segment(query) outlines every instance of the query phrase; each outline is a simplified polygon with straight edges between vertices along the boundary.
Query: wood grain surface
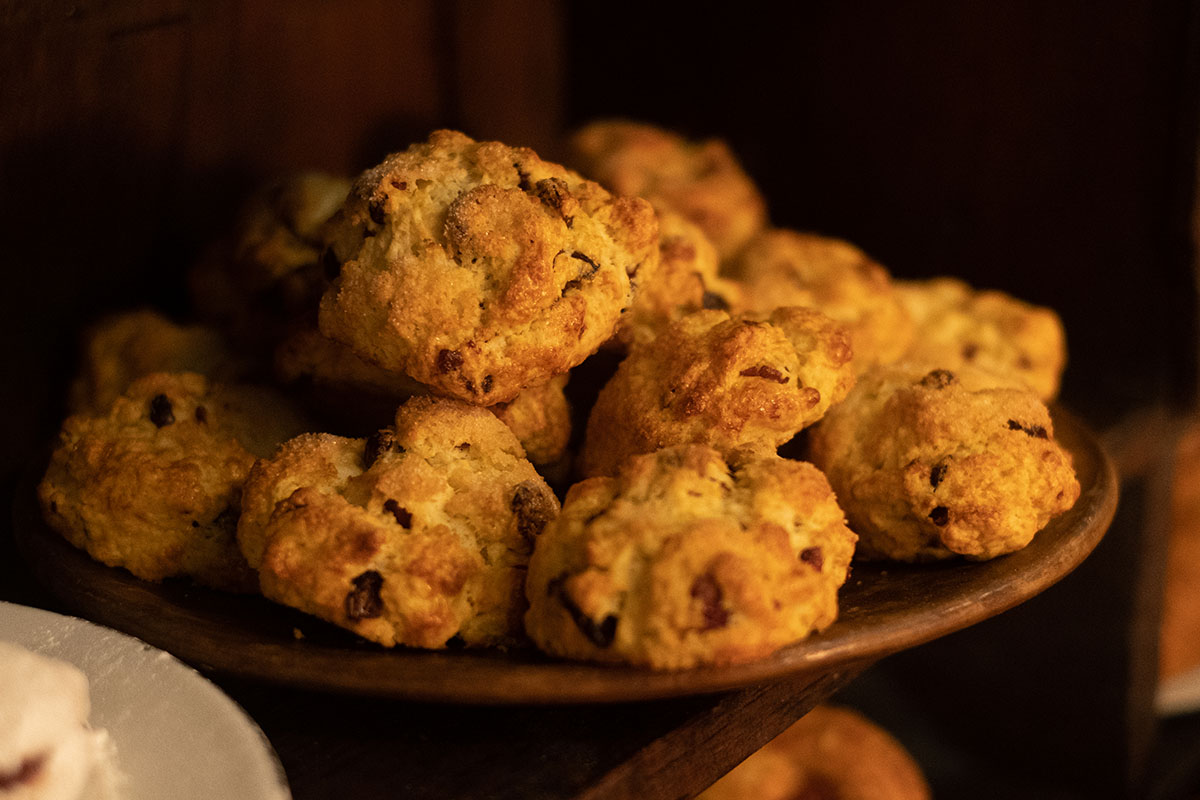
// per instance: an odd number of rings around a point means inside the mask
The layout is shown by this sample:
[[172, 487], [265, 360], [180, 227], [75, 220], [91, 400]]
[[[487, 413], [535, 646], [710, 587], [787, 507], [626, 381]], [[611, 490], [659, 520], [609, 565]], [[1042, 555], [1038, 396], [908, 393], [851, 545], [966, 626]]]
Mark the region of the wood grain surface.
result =
[[616, 702], [673, 697], [729, 690], [803, 674], [818, 675], [855, 662], [871, 661], [977, 623], [1038, 594], [1077, 566], [1099, 542], [1115, 511], [1117, 485], [1112, 466], [1094, 435], [1067, 412], [1055, 411], [1056, 435], [1073, 456], [1083, 492], [1072, 510], [1054, 520], [1022, 551], [979, 564], [956, 561], [926, 565], [856, 564], [841, 594], [839, 620], [827, 630], [759, 662], [735, 666], [664, 672], [554, 660], [526, 647], [500, 651], [424, 651], [381, 648], [334, 627], [258, 597], [226, 595], [181, 582], [148, 583], [93, 561], [42, 524], [31, 485], [17, 494], [15, 527], [17, 542], [39, 580], [68, 608], [90, 619], [137, 636], [204, 670], [291, 686], [414, 700], [498, 704]]

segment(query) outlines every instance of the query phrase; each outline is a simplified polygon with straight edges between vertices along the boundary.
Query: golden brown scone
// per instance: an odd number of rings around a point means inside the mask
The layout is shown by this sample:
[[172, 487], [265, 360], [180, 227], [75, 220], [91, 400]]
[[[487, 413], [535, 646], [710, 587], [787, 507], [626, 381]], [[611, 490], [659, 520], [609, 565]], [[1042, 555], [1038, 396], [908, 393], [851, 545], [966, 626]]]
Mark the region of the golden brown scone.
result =
[[[343, 419], [354, 417], [357, 424], [365, 420], [374, 428], [384, 426], [394, 414], [396, 407], [411, 397], [428, 394], [430, 388], [400, 373], [389, 372], [359, 357], [346, 346], [322, 335], [314, 328], [301, 328], [288, 335], [276, 353], [276, 372], [285, 383], [309, 381], [321, 405]], [[564, 391], [569, 375], [563, 374], [542, 385], [528, 387], [510, 402], [487, 407], [514, 432], [532, 463], [540, 465], [551, 464], [563, 457], [571, 434], [571, 411]]]
[[258, 569], [263, 595], [337, 624], [379, 644], [439, 648], [455, 637], [465, 645], [503, 644], [519, 637], [524, 577], [532, 541], [558, 512], [558, 501], [527, 460], [513, 433], [486, 410], [446, 398], [413, 398], [396, 413], [395, 424], [364, 440], [310, 433], [284, 444], [272, 459], [257, 462], [246, 486], [237, 537], [249, 563]]
[[673, 211], [659, 211], [660, 235], [660, 257], [658, 269], [645, 281], [638, 285], [632, 306], [622, 318], [615, 337], [617, 344], [626, 348], [633, 342], [645, 343], [653, 339], [672, 322], [687, 314], [701, 309], [738, 310], [741, 306], [741, 289], [739, 284], [720, 277], [718, 273], [719, 262], [716, 250], [700, 228]]
[[1048, 308], [1031, 305], [999, 291], [977, 291], [961, 280], [943, 277], [925, 281], [896, 281], [897, 295], [916, 325], [916, 333], [905, 359], [933, 363], [951, 370], [965, 364], [1021, 379], [1045, 401], [1055, 399], [1066, 360], [1065, 332], [1058, 315]]
[[298, 320], [310, 320], [316, 313], [317, 303], [327, 283], [321, 260], [327, 245], [323, 227], [344, 201], [350, 189], [350, 179], [316, 172], [304, 172], [285, 177], [262, 188], [246, 201], [231, 236], [213, 246], [188, 274], [190, 294], [199, 314], [243, 343], [271, 346]]
[[1080, 492], [1069, 453], [1056, 443], [1050, 414], [1035, 394], [1017, 381], [1001, 384], [993, 374], [967, 367], [951, 371], [905, 362], [869, 370], [841, 404], [834, 407], [810, 433], [811, 460], [825, 471], [860, 541], [859, 553], [867, 557], [913, 561], [939, 559], [959, 554], [974, 559], [986, 559], [1022, 548], [1054, 517], [1072, 507]]
[[759, 659], [832, 623], [837, 616], [837, 589], [845, 580], [855, 542], [825, 478], [809, 463], [737, 453], [728, 464], [717, 450], [688, 444], [629, 459], [614, 478], [593, 478], [571, 486], [560, 515], [539, 537], [530, 564], [526, 591], [530, 607], [525, 619], [527, 633], [543, 651], [568, 658], [627, 663], [659, 669], [678, 669], [704, 664], [729, 664]]
[[436, 131], [428, 141], [391, 156], [358, 178], [348, 201], [329, 226], [341, 273], [321, 299], [320, 331], [389, 371], [402, 372], [444, 394], [483, 406], [512, 400], [524, 387], [541, 385], [581, 362], [611, 336], [621, 314], [632, 302], [632, 279], [648, 280], [657, 264], [658, 225], [653, 210], [643, 199], [617, 197], [565, 168], [540, 160], [533, 151], [492, 142], [479, 143], [456, 131]]
[[590, 415], [579, 467], [584, 476], [610, 475], [626, 457], [679, 443], [705, 443], [725, 453], [749, 446], [769, 453], [814, 422], [845, 395], [854, 382], [849, 339], [844, 328], [817, 311], [798, 307], [777, 309], [768, 314], [730, 316], [723, 311], [698, 311], [675, 322], [654, 340], [633, 349], [600, 393]]
[[[211, 384], [201, 375], [153, 373], [134, 382], [105, 415], [80, 414], [67, 418], [38, 494], [48, 523], [75, 545], [107, 565], [124, 567], [140, 578], [155, 581], [174, 576], [188, 576], [205, 585], [232, 590], [251, 590], [255, 582], [234, 541], [241, 487], [257, 455], [263, 455], [286, 436], [296, 435], [298, 428], [288, 429], [289, 411], [267, 391]], [[275, 442], [267, 428], [275, 428]]]
[[234, 355], [221, 335], [213, 329], [197, 325], [178, 325], [154, 310], [144, 309], [111, 315], [97, 322], [84, 335], [79, 374], [71, 386], [69, 403], [72, 413], [85, 412], [104, 413], [135, 379], [154, 372], [197, 372], [219, 381], [227, 381], [242, 377], [249, 371], [249, 362]]
[[714, 244], [722, 260], [730, 258], [767, 223], [766, 203], [757, 187], [744, 170], [725, 142], [715, 139], [695, 143], [673, 132], [649, 124], [617, 120], [603, 120], [588, 124], [573, 135], [570, 141], [574, 162], [583, 173], [620, 194], [646, 197], [656, 208], [676, 211], [699, 226]]
[[725, 776], [699, 795], [697, 800], [929, 800], [931, 793], [920, 767], [900, 742], [885, 730], [854, 710], [823, 704], [815, 708]]
[[895, 292], [887, 270], [853, 245], [842, 240], [784, 229], [770, 229], [756, 236], [729, 266], [728, 276], [742, 282], [746, 308], [759, 311], [768, 311], [779, 306], [802, 305], [816, 308], [849, 328], [853, 344], [857, 371], [861, 372], [875, 363], [890, 363], [904, 355], [913, 337], [913, 325]]

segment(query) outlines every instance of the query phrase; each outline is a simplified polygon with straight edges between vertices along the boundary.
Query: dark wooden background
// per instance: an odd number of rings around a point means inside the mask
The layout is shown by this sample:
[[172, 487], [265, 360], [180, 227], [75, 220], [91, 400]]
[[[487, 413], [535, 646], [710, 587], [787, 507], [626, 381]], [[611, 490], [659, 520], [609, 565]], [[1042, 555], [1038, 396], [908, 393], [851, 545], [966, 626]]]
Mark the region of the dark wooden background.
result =
[[[556, 154], [561, 132], [596, 115], [626, 115], [729, 140], [766, 193], [774, 222], [851, 238], [904, 278], [951, 273], [1061, 310], [1072, 346], [1063, 400], [1109, 436], [1125, 466], [1124, 501], [1109, 537], [1082, 569], [1046, 595], [992, 622], [882, 663], [842, 694], [890, 725], [918, 754], [943, 796], [1169, 796], [1187, 782], [1155, 783], [1161, 748], [1195, 731], [1172, 724], [1169, 742], [1149, 711], [1164, 527], [1162, 503], [1176, 418], [1194, 403], [1197, 345], [1192, 231], [1200, 43], [1196, 6], [1184, 0], [959, 2], [741, 3], [707, 7], [616, 2], [377, 0], [254, 2], [250, 0], [0, 0], [0, 317], [5, 369], [0, 385], [0, 473], [7, 488], [57, 426], [77, 332], [96, 312], [139, 300], [183, 309], [181, 273], [200, 247], [230, 220], [244, 191], [273, 173], [302, 168], [354, 171], [442, 125]], [[0, 547], [9, 581], [0, 596], [21, 597], [20, 568], [4, 535]]]

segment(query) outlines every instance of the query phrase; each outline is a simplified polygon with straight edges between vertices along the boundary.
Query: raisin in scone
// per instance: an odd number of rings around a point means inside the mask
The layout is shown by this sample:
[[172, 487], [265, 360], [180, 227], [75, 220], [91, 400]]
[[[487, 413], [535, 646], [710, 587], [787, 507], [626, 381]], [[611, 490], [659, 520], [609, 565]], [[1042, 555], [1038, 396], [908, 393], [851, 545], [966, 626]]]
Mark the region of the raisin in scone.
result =
[[543, 651], [568, 658], [627, 663], [661, 669], [744, 662], [760, 658], [831, 624], [837, 616], [837, 591], [845, 579], [856, 541], [824, 477], [809, 463], [737, 453], [728, 462], [717, 450], [688, 444], [629, 459], [614, 478], [592, 478], [570, 488], [559, 517], [539, 536], [528, 570], [526, 632]]
[[541, 160], [533, 151], [493, 142], [477, 142], [456, 131], [437, 131], [425, 142], [395, 154], [358, 178], [344, 208], [329, 224], [338, 276], [320, 301], [320, 331], [388, 371], [403, 372], [440, 393], [482, 406], [511, 401], [524, 387], [541, 385], [584, 360], [611, 336], [622, 312], [633, 302], [633, 281], [649, 278], [657, 264], [658, 224], [652, 208], [643, 199], [618, 197], [563, 167]]
[[1065, 331], [1057, 314], [1049, 308], [1032, 305], [999, 291], [974, 289], [961, 280], [944, 277], [925, 281], [900, 281], [896, 283], [897, 295], [916, 325], [916, 334], [905, 359], [933, 363], [952, 370], [966, 364], [1022, 380], [1044, 400], [1052, 400], [1057, 394], [1066, 359]]
[[697, 800], [929, 800], [931, 792], [920, 767], [905, 747], [888, 732], [853, 709], [822, 704], [815, 708], [699, 795]]
[[229, 381], [246, 375], [251, 370], [247, 359], [237, 357], [218, 332], [206, 326], [177, 324], [154, 310], [142, 309], [112, 315], [97, 322], [84, 334], [78, 374], [71, 387], [69, 402], [72, 412], [105, 412], [136, 378], [155, 372], [196, 372], [219, 381]]
[[952, 371], [904, 362], [874, 369], [859, 378], [857, 386], [810, 432], [811, 460], [826, 473], [854, 529], [860, 535], [859, 552], [866, 557], [913, 561], [939, 559], [960, 555], [984, 560], [1022, 548], [1054, 517], [1071, 508], [1081, 492], [1069, 453], [1056, 442], [1050, 413], [1037, 396], [1018, 381], [1001, 382], [995, 375], [965, 366]]
[[739, 251], [767, 222], [766, 203], [761, 193], [725, 142], [715, 139], [696, 142], [670, 131], [649, 124], [617, 120], [604, 120], [588, 124], [575, 133], [570, 140], [574, 163], [585, 174], [620, 194], [644, 197], [660, 209], [676, 211], [699, 226], [716, 247], [721, 259], [728, 259]]
[[[402, 374], [385, 370], [361, 358], [345, 345], [323, 336], [316, 328], [299, 328], [288, 336], [276, 351], [276, 373], [283, 382], [300, 388], [324, 410], [355, 432], [362, 430], [364, 423], [373, 429], [389, 423], [397, 406], [411, 397], [428, 394], [430, 388]], [[571, 410], [564, 391], [569, 375], [562, 374], [541, 385], [527, 387], [510, 402], [487, 407], [514, 432], [532, 462], [541, 465], [554, 463], [563, 457], [571, 434]]]
[[750, 446], [769, 453], [819, 418], [845, 395], [854, 382], [851, 345], [844, 328], [816, 310], [798, 307], [777, 309], [769, 314], [730, 315], [716, 310], [699, 311], [678, 320], [651, 342], [634, 347], [602, 390], [592, 410], [580, 459], [580, 472], [586, 476], [610, 475], [627, 456], [677, 444], [705, 443], [723, 452]]
[[737, 310], [741, 305], [740, 285], [718, 276], [719, 261], [716, 250], [700, 228], [679, 214], [671, 211], [659, 211], [660, 233], [660, 257], [658, 269], [639, 285], [631, 308], [622, 318], [616, 333], [617, 343], [626, 348], [633, 342], [645, 343], [652, 340], [672, 322], [694, 311], [702, 309]]
[[213, 246], [188, 274], [190, 294], [200, 316], [224, 330], [241, 343], [268, 350], [297, 321], [311, 320], [327, 281], [321, 259], [326, 249], [325, 225], [346, 199], [351, 183], [347, 178], [316, 172], [304, 172], [282, 178], [260, 189], [248, 199], [230, 236]]
[[326, 620], [382, 645], [442, 648], [453, 638], [471, 646], [503, 644], [519, 638], [525, 573], [533, 540], [558, 512], [557, 500], [526, 458], [513, 433], [486, 410], [448, 399], [421, 397], [410, 400], [396, 413], [395, 424], [364, 440], [310, 433], [284, 444], [273, 458], [256, 463], [245, 490], [237, 537], [248, 562], [257, 569], [263, 595]]
[[105, 414], [77, 414], [66, 419], [38, 494], [48, 523], [72, 543], [106, 565], [123, 567], [140, 578], [155, 581], [174, 576], [189, 576], [201, 584], [228, 590], [252, 590], [255, 581], [234, 540], [242, 485], [257, 457], [269, 454], [279, 442], [303, 430], [303, 421], [284, 400], [268, 390], [212, 384], [197, 373], [155, 373], [136, 380]]
[[803, 305], [818, 309], [849, 327], [854, 350], [857, 370], [861, 372], [873, 364], [894, 362], [904, 354], [913, 338], [913, 325], [895, 292], [890, 276], [886, 269], [852, 244], [838, 239], [784, 229], [770, 229], [756, 236], [729, 266], [728, 275], [742, 283], [744, 304], [749, 310], [766, 311], [780, 306]]

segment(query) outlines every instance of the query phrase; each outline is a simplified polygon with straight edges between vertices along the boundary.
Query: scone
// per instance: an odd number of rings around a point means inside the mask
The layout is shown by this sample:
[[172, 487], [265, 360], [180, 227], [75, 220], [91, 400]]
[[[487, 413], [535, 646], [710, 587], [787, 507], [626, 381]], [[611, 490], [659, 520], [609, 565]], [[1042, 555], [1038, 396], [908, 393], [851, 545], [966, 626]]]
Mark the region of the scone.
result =
[[897, 295], [916, 325], [916, 333], [905, 359], [932, 363], [953, 370], [965, 364], [1022, 380], [1046, 402], [1055, 398], [1066, 360], [1065, 332], [1058, 315], [1049, 308], [1030, 305], [1000, 291], [977, 291], [961, 280], [943, 277], [925, 281], [900, 281], [896, 283]]
[[38, 494], [48, 523], [72, 543], [106, 565], [123, 567], [142, 579], [156, 581], [175, 576], [188, 576], [202, 584], [226, 590], [250, 590], [255, 580], [239, 551], [234, 537], [242, 485], [256, 457], [268, 454], [278, 443], [302, 430], [303, 422], [281, 398], [266, 390], [212, 384], [196, 373], [154, 373], [135, 381], [104, 415], [79, 414], [66, 419]]
[[915, 561], [939, 559], [960, 555], [973, 559], [986, 559], [1023, 548], [1051, 519], [1072, 507], [1080, 492], [1069, 453], [1055, 441], [1051, 415], [1037, 396], [1017, 381], [1001, 384], [993, 374], [966, 367], [952, 371], [904, 362], [874, 369], [860, 377], [855, 389], [810, 432], [811, 461], [824, 470], [860, 540], [859, 553], [865, 557]]
[[[401, 373], [389, 372], [359, 357], [349, 347], [324, 336], [313, 326], [293, 330], [276, 351], [276, 373], [284, 383], [301, 390], [353, 433], [367, 428], [376, 429], [390, 423], [397, 406], [412, 396], [429, 394], [430, 388]], [[488, 408], [513, 431], [533, 464], [544, 465], [556, 462], [564, 456], [571, 432], [571, 412], [564, 390], [569, 375], [562, 374], [541, 385], [526, 388], [510, 402], [493, 405]]]
[[395, 424], [364, 440], [310, 433], [286, 443], [273, 458], [256, 463], [245, 490], [237, 537], [248, 562], [257, 569], [263, 595], [326, 620], [382, 645], [444, 648], [450, 640], [467, 645], [494, 645], [514, 641], [520, 634], [524, 578], [532, 542], [558, 511], [557, 499], [529, 463], [513, 433], [486, 410], [448, 399], [421, 397], [410, 400], [396, 413]]
[[634, 342], [645, 343], [651, 341], [672, 322], [687, 314], [701, 309], [738, 310], [742, 305], [740, 285], [719, 276], [718, 252], [700, 228], [679, 214], [671, 211], [659, 211], [660, 235], [660, 258], [658, 268], [649, 278], [638, 285], [632, 306], [619, 323], [615, 339], [622, 348]]
[[931, 793], [920, 767], [903, 745], [884, 729], [852, 709], [822, 704], [814, 709], [698, 796], [699, 800], [929, 800]]
[[350, 189], [350, 179], [317, 172], [302, 172], [273, 181], [251, 196], [240, 213], [233, 233], [212, 247], [188, 274], [189, 290], [199, 316], [232, 335], [240, 343], [268, 349], [298, 320], [311, 320], [327, 281], [321, 259], [327, 246], [323, 226], [342, 204]]
[[722, 260], [732, 257], [767, 223], [766, 204], [761, 193], [726, 144], [722, 140], [691, 141], [678, 134], [649, 124], [617, 120], [603, 120], [588, 124], [575, 133], [570, 140], [573, 162], [582, 172], [619, 194], [645, 197], [659, 209], [676, 211], [699, 226], [716, 247]]
[[125, 794], [125, 779], [118, 768], [116, 748], [106, 730], [90, 728], [91, 696], [87, 676], [72, 664], [31, 651], [11, 643], [0, 641], [0, 796], [13, 800], [117, 800]]
[[770, 313], [733, 316], [714, 310], [699, 311], [678, 320], [652, 341], [634, 348], [601, 391], [590, 415], [579, 467], [584, 476], [610, 475], [626, 457], [676, 444], [705, 443], [725, 453], [748, 446], [769, 453], [814, 422], [845, 395], [854, 382], [849, 337], [841, 326], [815, 310], [796, 307], [778, 309]]
[[728, 276], [742, 283], [746, 308], [764, 312], [780, 306], [801, 305], [816, 308], [849, 328], [854, 350], [857, 371], [861, 372], [873, 364], [894, 362], [905, 353], [914, 335], [912, 323], [895, 292], [887, 270], [853, 245], [842, 240], [784, 229], [770, 229], [755, 237], [728, 267]]
[[107, 410], [135, 379], [154, 372], [196, 372], [221, 381], [230, 381], [245, 375], [251, 367], [246, 360], [235, 355], [217, 331], [200, 325], [179, 325], [154, 310], [144, 309], [116, 314], [100, 320], [85, 333], [78, 375], [71, 387], [69, 404], [73, 413], [84, 412], [101, 413]]
[[358, 178], [345, 206], [329, 225], [338, 276], [320, 301], [320, 331], [388, 371], [405, 373], [442, 394], [482, 406], [511, 401], [524, 387], [542, 385], [584, 360], [612, 335], [621, 313], [632, 304], [634, 281], [649, 278], [657, 263], [658, 224], [652, 208], [643, 199], [618, 197], [562, 167], [541, 160], [533, 151], [492, 142], [477, 142], [456, 131], [437, 131], [425, 142], [395, 154]]
[[855, 542], [826, 480], [813, 465], [772, 456], [757, 458], [735, 453], [728, 464], [717, 450], [688, 444], [629, 459], [614, 478], [591, 478], [571, 487], [560, 515], [539, 537], [528, 569], [526, 630], [538, 647], [551, 654], [576, 659], [626, 663], [658, 669], [678, 669], [704, 664], [729, 664], [756, 660], [831, 624], [837, 616], [837, 592], [846, 577]]

